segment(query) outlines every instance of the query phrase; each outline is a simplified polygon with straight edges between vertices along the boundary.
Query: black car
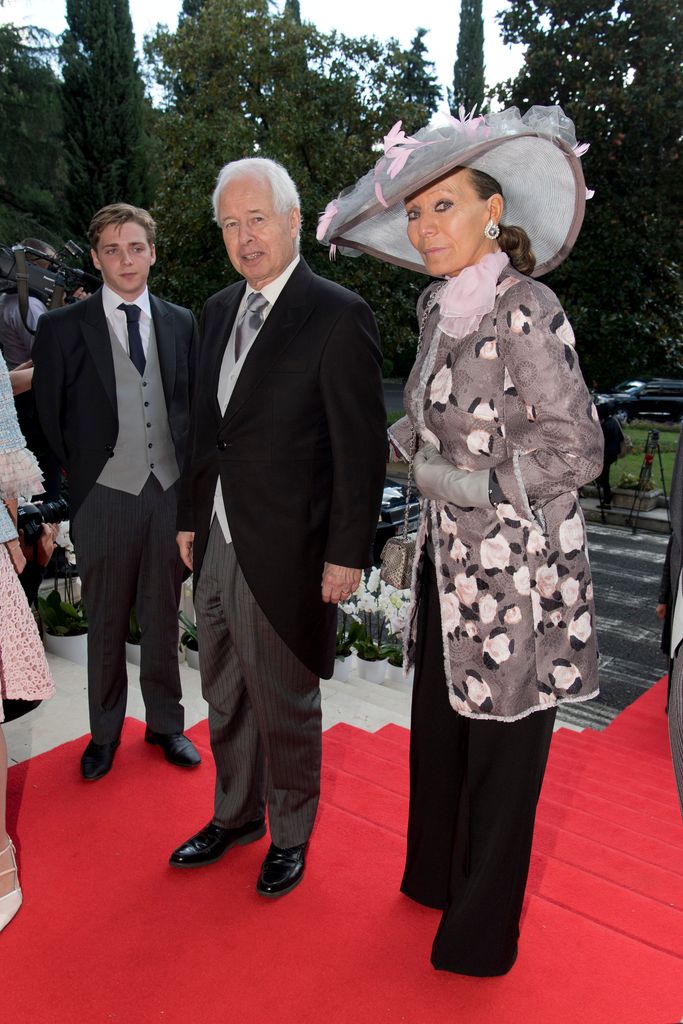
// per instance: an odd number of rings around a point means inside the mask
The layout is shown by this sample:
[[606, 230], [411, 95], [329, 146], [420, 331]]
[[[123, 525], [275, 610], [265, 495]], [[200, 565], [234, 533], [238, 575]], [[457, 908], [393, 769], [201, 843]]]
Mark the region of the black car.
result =
[[597, 405], [608, 403], [613, 413], [620, 419], [625, 420], [641, 419], [659, 421], [683, 421], [683, 380], [663, 378], [641, 378], [624, 381], [609, 392], [595, 395]]

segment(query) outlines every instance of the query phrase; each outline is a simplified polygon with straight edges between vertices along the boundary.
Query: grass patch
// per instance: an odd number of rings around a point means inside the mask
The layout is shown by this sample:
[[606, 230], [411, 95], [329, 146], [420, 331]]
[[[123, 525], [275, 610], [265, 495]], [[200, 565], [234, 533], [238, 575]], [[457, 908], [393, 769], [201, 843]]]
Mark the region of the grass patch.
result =
[[[621, 459], [612, 467], [611, 476], [612, 487], [618, 486], [620, 478], [625, 474], [639, 475], [643, 460], [646, 442], [649, 429], [656, 429], [660, 431], [659, 443], [664, 481], [667, 494], [670, 493], [671, 480], [680, 430], [679, 425], [647, 424], [640, 420], [637, 424], [632, 423], [623, 425], [624, 431], [633, 441], [634, 449], [629, 455]], [[662, 482], [658, 456], [656, 452], [652, 468], [652, 483], [655, 488], [661, 488]]]

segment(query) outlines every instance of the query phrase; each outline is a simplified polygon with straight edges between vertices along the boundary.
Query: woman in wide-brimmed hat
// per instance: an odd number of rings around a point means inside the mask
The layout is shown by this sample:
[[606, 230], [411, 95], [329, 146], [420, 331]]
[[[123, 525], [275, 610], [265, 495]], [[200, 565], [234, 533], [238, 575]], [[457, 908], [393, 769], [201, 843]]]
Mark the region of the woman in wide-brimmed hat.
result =
[[414, 597], [406, 640], [407, 659], [416, 666], [411, 731], [411, 785], [407, 856], [402, 892], [418, 902], [444, 911], [431, 954], [435, 968], [488, 977], [506, 972], [514, 964], [535, 817], [557, 706], [597, 695], [597, 657], [591, 576], [577, 489], [601, 472], [603, 435], [579, 368], [572, 330], [553, 292], [532, 278], [557, 266], [570, 251], [581, 225], [587, 195], [572, 123], [558, 107], [533, 107], [522, 119], [515, 108], [481, 118], [447, 118], [407, 138], [398, 124], [385, 139], [384, 154], [369, 174], [327, 206], [317, 236], [349, 255], [363, 252], [436, 277], [419, 299], [420, 346], [405, 392], [406, 418], [391, 431], [395, 446], [407, 457], [416, 446], [413, 474], [424, 499], [413, 575]]

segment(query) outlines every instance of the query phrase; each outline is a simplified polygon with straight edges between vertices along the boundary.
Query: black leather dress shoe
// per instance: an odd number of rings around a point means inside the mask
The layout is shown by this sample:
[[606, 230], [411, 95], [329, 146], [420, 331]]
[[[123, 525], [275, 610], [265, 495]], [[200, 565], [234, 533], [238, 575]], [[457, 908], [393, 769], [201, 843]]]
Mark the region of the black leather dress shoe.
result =
[[167, 734], [156, 733], [147, 726], [145, 734], [145, 742], [161, 747], [167, 761], [177, 766], [186, 767], [195, 767], [201, 763], [201, 758], [193, 744], [183, 733]]
[[198, 867], [213, 863], [221, 858], [234, 845], [246, 845], [262, 837], [266, 831], [264, 819], [260, 819], [234, 828], [224, 828], [211, 822], [179, 847], [172, 853], [169, 863], [175, 867]]
[[98, 744], [91, 740], [87, 746], [81, 758], [81, 774], [86, 781], [95, 781], [108, 773], [112, 766], [116, 749], [120, 744], [120, 740], [119, 739], [106, 744]]
[[270, 897], [278, 897], [287, 893], [297, 886], [302, 879], [304, 874], [306, 844], [283, 849], [272, 843], [264, 860], [256, 887], [258, 893], [263, 896]]

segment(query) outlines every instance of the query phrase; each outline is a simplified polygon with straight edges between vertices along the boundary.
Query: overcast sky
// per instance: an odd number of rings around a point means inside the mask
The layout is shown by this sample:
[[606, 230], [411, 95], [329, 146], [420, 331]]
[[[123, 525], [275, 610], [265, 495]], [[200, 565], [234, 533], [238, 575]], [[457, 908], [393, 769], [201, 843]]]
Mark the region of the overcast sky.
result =
[[[441, 86], [452, 85], [453, 67], [456, 52], [460, 4], [455, 0], [421, 0], [412, 4], [401, 0], [300, 0], [302, 19], [315, 23], [321, 31], [337, 30], [351, 36], [372, 35], [383, 41], [393, 36], [407, 49], [419, 26], [429, 30], [425, 40]], [[505, 47], [501, 41], [494, 14], [506, 7], [506, 0], [483, 0], [485, 31], [485, 57], [487, 82], [492, 85], [513, 75], [521, 64], [521, 48]], [[65, 0], [6, 0], [0, 11], [0, 21], [12, 21], [18, 24], [36, 24], [57, 34], [65, 29]], [[130, 0], [130, 8], [138, 43], [160, 22], [174, 29], [182, 0]]]

